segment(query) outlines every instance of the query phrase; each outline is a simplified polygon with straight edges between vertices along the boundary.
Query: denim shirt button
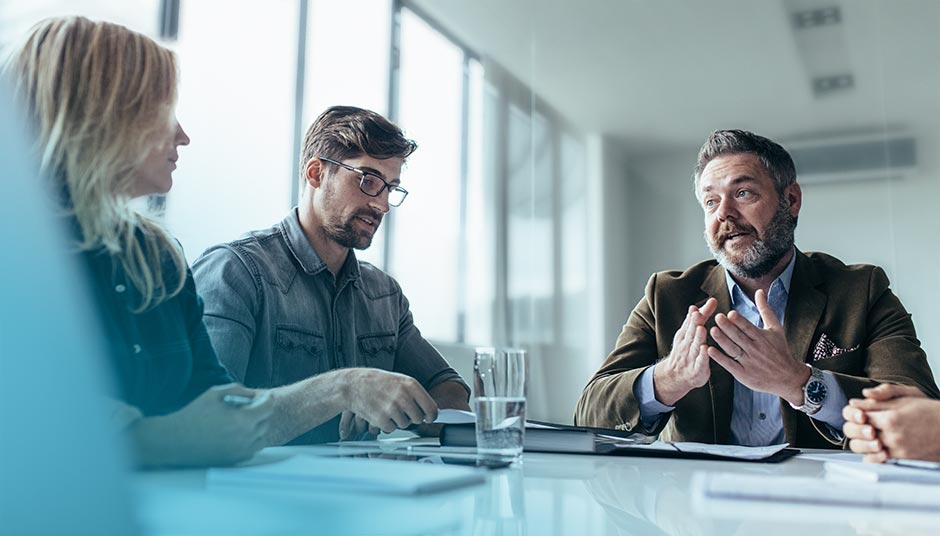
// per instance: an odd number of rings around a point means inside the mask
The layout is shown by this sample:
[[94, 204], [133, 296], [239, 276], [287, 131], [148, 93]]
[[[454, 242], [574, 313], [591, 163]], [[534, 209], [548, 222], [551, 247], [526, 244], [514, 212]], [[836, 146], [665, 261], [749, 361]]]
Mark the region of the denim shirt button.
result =
[[142, 347], [138, 344], [134, 344], [132, 347], [133, 353], [136, 354], [140, 354], [142, 350]]
[[122, 284], [118, 284], [114, 288], [116, 292], [121, 293], [125, 292], [126, 288], [126, 286]]

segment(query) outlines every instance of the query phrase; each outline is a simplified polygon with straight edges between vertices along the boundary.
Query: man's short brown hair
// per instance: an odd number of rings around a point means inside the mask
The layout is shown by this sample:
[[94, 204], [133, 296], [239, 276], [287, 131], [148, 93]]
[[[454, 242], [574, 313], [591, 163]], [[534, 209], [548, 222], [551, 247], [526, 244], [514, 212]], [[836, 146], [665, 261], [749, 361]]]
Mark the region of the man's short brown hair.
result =
[[417, 145], [413, 140], [406, 138], [400, 128], [382, 116], [372, 111], [352, 106], [333, 106], [324, 111], [312, 124], [305, 135], [303, 147], [300, 157], [301, 183], [305, 183], [304, 172], [307, 162], [314, 158], [328, 158], [340, 161], [363, 154], [380, 159], [397, 157], [405, 159], [416, 150]]

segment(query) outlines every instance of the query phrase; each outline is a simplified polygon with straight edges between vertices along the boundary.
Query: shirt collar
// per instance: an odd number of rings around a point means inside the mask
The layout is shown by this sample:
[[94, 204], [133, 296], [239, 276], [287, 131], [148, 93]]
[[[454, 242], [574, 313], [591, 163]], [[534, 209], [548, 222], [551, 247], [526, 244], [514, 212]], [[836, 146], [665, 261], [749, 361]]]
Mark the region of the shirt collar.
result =
[[[791, 259], [785, 269], [771, 285], [771, 289], [779, 282], [783, 287], [783, 289], [788, 296], [796, 259], [796, 251], [793, 247]], [[736, 304], [738, 295], [735, 291], [736, 288], [742, 297], [746, 295], [733, 278], [728, 270], [725, 270], [725, 276], [728, 289], [730, 294], [732, 305]]]
[[[326, 265], [319, 256], [315, 249], [307, 238], [300, 224], [299, 217], [299, 209], [295, 206], [284, 219], [281, 224], [288, 248], [305, 273], [313, 275], [327, 269]], [[354, 252], [350, 249], [339, 276], [351, 280], [360, 278], [359, 264]]]

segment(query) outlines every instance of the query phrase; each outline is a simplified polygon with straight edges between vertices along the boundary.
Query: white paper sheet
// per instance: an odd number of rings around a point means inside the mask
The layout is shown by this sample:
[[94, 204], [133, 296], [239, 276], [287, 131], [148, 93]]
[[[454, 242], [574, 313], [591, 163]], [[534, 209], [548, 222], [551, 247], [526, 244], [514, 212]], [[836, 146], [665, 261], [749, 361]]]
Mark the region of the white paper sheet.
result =
[[757, 460], [767, 458], [786, 448], [789, 444], [783, 444], [761, 447], [752, 447], [733, 445], [722, 445], [688, 442], [680, 442], [672, 443], [657, 441], [647, 445], [628, 444], [623, 446], [652, 450], [675, 451], [691, 453], [716, 455], [730, 457], [745, 460]]

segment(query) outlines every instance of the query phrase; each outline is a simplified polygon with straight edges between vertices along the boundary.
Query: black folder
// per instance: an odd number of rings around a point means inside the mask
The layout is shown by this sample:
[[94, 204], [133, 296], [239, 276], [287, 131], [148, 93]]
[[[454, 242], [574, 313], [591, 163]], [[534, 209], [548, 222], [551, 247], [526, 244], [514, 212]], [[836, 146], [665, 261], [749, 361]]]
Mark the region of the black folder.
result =
[[[691, 459], [767, 463], [779, 463], [799, 453], [798, 449], [786, 448], [767, 457], [759, 459], [749, 459], [708, 453], [683, 451], [673, 444], [676, 450], [654, 450], [640, 447], [651, 439], [638, 433], [619, 430], [573, 426], [533, 421], [526, 423], [553, 427], [551, 428], [534, 428], [527, 426], [525, 432], [523, 450], [527, 452], [535, 452], [602, 455]], [[468, 447], [476, 447], [475, 425], [471, 423], [462, 424], [444, 424], [440, 436], [441, 446]], [[631, 446], [622, 444], [634, 440], [639, 446]], [[623, 440], [609, 439], [600, 436], [614, 437]]]

